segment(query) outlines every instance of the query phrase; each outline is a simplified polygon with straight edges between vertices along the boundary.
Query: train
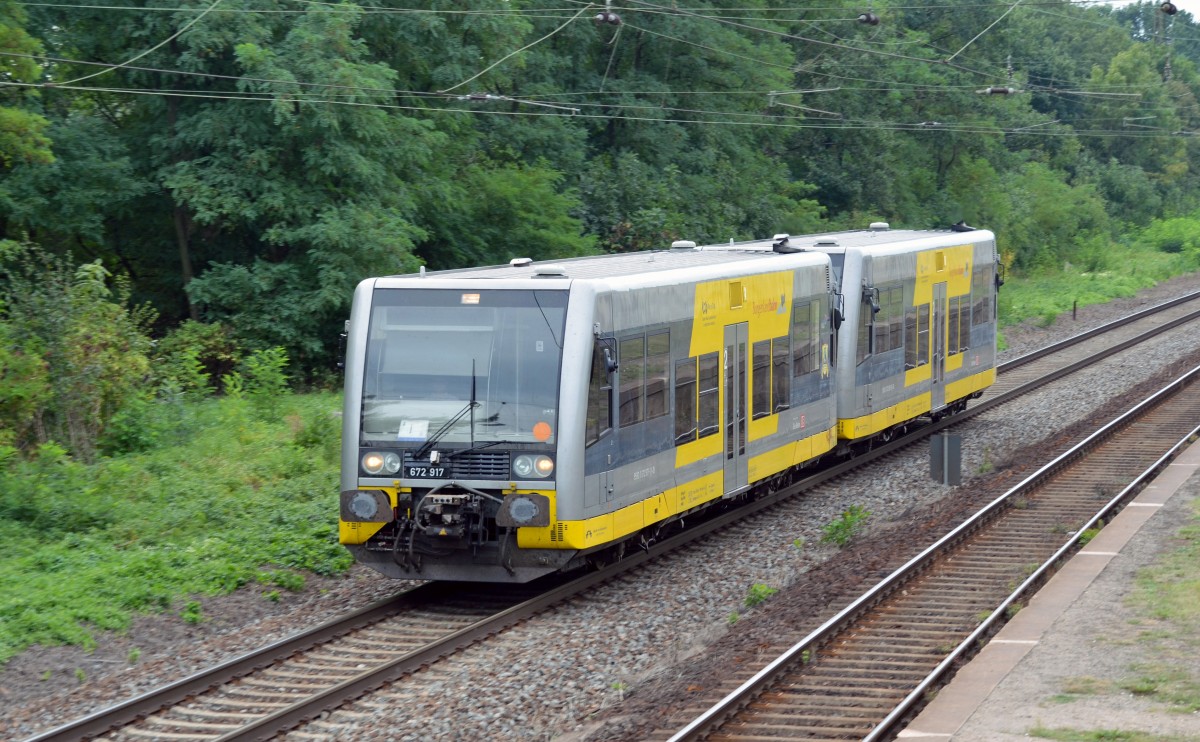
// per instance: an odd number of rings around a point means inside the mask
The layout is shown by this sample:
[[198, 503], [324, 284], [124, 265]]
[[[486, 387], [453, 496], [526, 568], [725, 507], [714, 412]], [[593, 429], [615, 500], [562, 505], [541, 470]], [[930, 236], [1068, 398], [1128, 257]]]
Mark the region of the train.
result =
[[369, 278], [356, 286], [346, 336], [339, 540], [358, 561], [392, 578], [517, 583], [618, 559], [629, 549], [645, 547], [700, 510], [776, 490], [819, 462], [880, 444], [912, 424], [961, 410], [995, 381], [998, 295], [1001, 266], [993, 232], [959, 225], [949, 230], [902, 230], [876, 222], [861, 230], [704, 245], [681, 240], [662, 250], [539, 261], [519, 257], [504, 265]]

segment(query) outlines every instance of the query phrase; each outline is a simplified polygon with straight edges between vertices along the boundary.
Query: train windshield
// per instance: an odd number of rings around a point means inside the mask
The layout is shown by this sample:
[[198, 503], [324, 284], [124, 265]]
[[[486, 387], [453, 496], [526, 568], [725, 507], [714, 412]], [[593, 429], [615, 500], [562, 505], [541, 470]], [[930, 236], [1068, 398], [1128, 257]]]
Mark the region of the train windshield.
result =
[[459, 289], [378, 289], [374, 295], [366, 353], [362, 414], [362, 443], [399, 442], [417, 447], [431, 441], [453, 448], [500, 442], [554, 443], [557, 431], [557, 394], [567, 302], [566, 291]]

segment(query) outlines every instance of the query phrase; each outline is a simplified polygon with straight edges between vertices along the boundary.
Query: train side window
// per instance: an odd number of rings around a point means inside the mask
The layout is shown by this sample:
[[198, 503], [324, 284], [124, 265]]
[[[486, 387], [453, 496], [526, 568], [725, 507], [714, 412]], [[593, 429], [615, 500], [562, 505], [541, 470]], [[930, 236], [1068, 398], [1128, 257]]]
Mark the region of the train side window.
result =
[[857, 335], [856, 365], [860, 365], [867, 359], [871, 352], [872, 329], [873, 313], [871, 307], [865, 304], [861, 304], [859, 308], [859, 319]]
[[698, 413], [698, 437], [702, 438], [715, 433], [719, 431], [719, 384], [720, 354], [716, 352], [699, 356], [698, 393], [699, 404]]
[[619, 351], [619, 376], [620, 380], [619, 411], [620, 426], [624, 427], [641, 422], [644, 418], [645, 349], [645, 336], [621, 339]]
[[930, 359], [930, 303], [921, 304], [917, 309], [917, 366], [928, 364]]
[[950, 297], [947, 303], [947, 330], [946, 349], [947, 355], [953, 355], [960, 352], [960, 347], [959, 343], [960, 335], [960, 322], [959, 320], [962, 310], [960, 297]]
[[591, 446], [611, 430], [611, 398], [612, 388], [603, 346], [598, 342], [594, 344], [590, 376], [585, 437], [585, 447]]
[[992, 320], [991, 301], [992, 268], [988, 266], [977, 266], [972, 278], [971, 298], [972, 302], [972, 325], [986, 324]]
[[645, 403], [647, 420], [665, 416], [668, 411], [668, 390], [670, 366], [670, 337], [668, 332], [651, 333], [647, 338], [647, 349], [645, 373], [646, 381]]
[[697, 440], [697, 360], [694, 356], [675, 362], [675, 444], [680, 445]]
[[752, 350], [753, 359], [752, 384], [752, 420], [771, 415], [771, 391], [770, 380], [772, 363], [771, 358], [771, 340], [766, 340], [753, 343]]
[[904, 325], [904, 292], [902, 286], [896, 286], [889, 290], [889, 307], [890, 341], [890, 349], [895, 350], [903, 347]]
[[772, 339], [772, 408], [775, 413], [790, 407], [790, 383], [791, 375], [789, 367], [791, 357], [789, 340], [787, 336]]
[[881, 289], [879, 298], [880, 312], [874, 316], [874, 353], [881, 353], [900, 348], [903, 343], [903, 287], [898, 286]]
[[970, 343], [971, 317], [972, 310], [969, 296], [965, 295], [957, 298], [958, 304], [958, 314], [951, 316], [951, 322], [957, 321], [957, 343], [954, 347], [958, 349], [950, 352], [964, 352], [969, 349]]
[[793, 368], [793, 376], [799, 377], [817, 369], [817, 348], [818, 344], [817, 321], [820, 305], [813, 302], [805, 302], [795, 306], [793, 313], [792, 340]]
[[821, 299], [818, 305], [819, 325], [819, 342], [828, 339], [829, 346], [827, 355], [818, 359], [818, 363], [822, 364], [827, 363], [833, 365], [836, 354], [837, 334], [833, 326], [830, 298], [826, 297]]
[[922, 305], [926, 319], [924, 326], [924, 339], [926, 343], [926, 360], [922, 361], [920, 352], [921, 330], [918, 320], [918, 307], [907, 307], [904, 317], [905, 337], [905, 369], [913, 369], [927, 362], [928, 348], [928, 304]]

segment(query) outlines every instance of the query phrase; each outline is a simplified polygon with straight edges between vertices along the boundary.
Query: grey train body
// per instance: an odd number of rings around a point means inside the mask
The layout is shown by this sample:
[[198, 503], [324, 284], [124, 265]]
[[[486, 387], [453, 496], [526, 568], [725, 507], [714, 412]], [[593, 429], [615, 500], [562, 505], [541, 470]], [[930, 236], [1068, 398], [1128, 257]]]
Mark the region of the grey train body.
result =
[[[358, 560], [391, 577], [515, 582], [618, 557], [627, 547], [646, 544], [696, 510], [771, 487], [829, 453], [883, 437], [917, 417], [938, 415], [963, 404], [995, 377], [995, 249], [992, 234], [875, 230], [700, 247], [683, 242], [670, 250], [579, 258], [546, 264], [517, 259], [510, 265], [367, 279], [357, 287], [348, 328], [342, 458], [340, 539]], [[987, 322], [973, 323], [976, 303], [987, 306]]]

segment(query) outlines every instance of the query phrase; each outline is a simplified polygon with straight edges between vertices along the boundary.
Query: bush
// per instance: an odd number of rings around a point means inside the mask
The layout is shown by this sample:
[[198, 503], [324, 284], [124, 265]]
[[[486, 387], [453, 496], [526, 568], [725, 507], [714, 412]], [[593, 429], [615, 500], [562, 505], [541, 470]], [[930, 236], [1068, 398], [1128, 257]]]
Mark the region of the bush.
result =
[[845, 547], [863, 527], [871, 513], [859, 505], [852, 505], [843, 512], [840, 517], [823, 527], [822, 543], [831, 543], [840, 547]]
[[[48, 376], [54, 380], [53, 393], [41, 394], [27, 390], [23, 397], [37, 422], [36, 441], [56, 440], [68, 444], [72, 452], [86, 462], [93, 459], [98, 439], [111, 419], [128, 402], [143, 393], [150, 375], [148, 327], [155, 315], [146, 308], [129, 308], [129, 282], [119, 277], [109, 286], [110, 273], [97, 261], [72, 268], [64, 261], [48, 255], [35, 246], [6, 244], [3, 256], [4, 283], [0, 284], [0, 300], [7, 315], [9, 340], [18, 348], [37, 348]], [[9, 389], [2, 388], [0, 397], [9, 397]]]
[[42, 411], [50, 400], [51, 390], [47, 363], [37, 352], [15, 345], [8, 323], [0, 322], [0, 445], [12, 445], [22, 448], [37, 438]]
[[155, 356], [160, 383], [174, 381], [183, 392], [199, 391], [203, 389], [215, 390], [217, 381], [235, 369], [242, 359], [243, 352], [231, 329], [219, 323], [208, 324], [187, 320], [170, 332], [157, 344]]

